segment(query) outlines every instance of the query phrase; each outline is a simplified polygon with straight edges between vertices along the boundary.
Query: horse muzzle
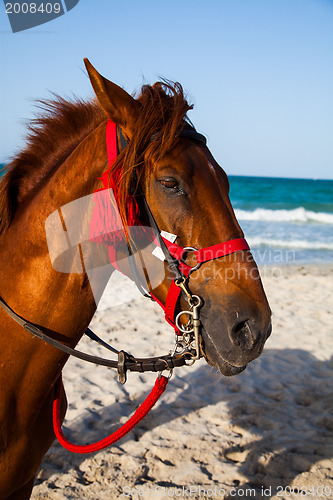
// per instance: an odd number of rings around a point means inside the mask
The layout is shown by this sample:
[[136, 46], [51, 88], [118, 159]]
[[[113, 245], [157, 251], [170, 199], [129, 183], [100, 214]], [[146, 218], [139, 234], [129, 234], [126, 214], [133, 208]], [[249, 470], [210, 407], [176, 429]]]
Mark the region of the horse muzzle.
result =
[[[201, 350], [207, 362], [218, 369], [224, 376], [233, 376], [243, 371], [249, 363], [257, 358], [261, 355], [265, 343], [271, 333], [272, 328], [270, 319], [265, 318], [259, 310], [256, 315], [248, 316], [244, 315], [244, 319], [240, 319], [240, 316], [235, 309], [231, 312], [227, 313], [213, 314], [211, 304], [208, 302], [202, 310], [201, 318], [202, 322], [201, 335]], [[232, 319], [234, 315], [237, 319]]]

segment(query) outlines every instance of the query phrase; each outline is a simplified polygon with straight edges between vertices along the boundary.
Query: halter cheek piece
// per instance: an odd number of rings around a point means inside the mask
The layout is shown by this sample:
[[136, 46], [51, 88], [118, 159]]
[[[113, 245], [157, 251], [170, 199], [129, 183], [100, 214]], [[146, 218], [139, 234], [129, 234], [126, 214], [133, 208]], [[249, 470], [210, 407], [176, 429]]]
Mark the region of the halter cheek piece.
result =
[[[28, 332], [60, 350], [70, 355], [89, 362], [118, 369], [120, 383], [126, 383], [126, 370], [141, 372], [149, 371], [160, 372], [166, 369], [171, 371], [175, 367], [190, 364], [201, 357], [199, 338], [200, 328], [199, 310], [203, 303], [202, 299], [196, 295], [192, 295], [188, 286], [190, 275], [204, 263], [242, 250], [250, 250], [247, 242], [242, 238], [233, 239], [216, 245], [200, 249], [189, 247], [182, 247], [163, 238], [147, 203], [146, 199], [143, 194], [144, 206], [152, 228], [155, 229], [157, 240], [167, 263], [174, 276], [168, 292], [165, 306], [156, 297], [147, 294], [140, 284], [137, 271], [133, 259], [129, 259], [132, 274], [135, 282], [140, 292], [156, 301], [164, 309], [166, 321], [174, 328], [176, 335], [176, 343], [174, 349], [170, 354], [157, 357], [145, 358], [137, 358], [123, 351], [119, 351], [102, 340], [88, 328], [85, 334], [109, 350], [118, 355], [118, 361], [97, 357], [69, 347], [53, 339], [40, 328], [26, 320], [14, 312], [6, 302], [0, 297], [0, 306], [5, 310], [7, 314]], [[117, 146], [117, 134], [116, 124], [108, 120], [106, 130], [106, 141], [109, 165], [112, 165], [118, 153]], [[186, 138], [206, 144], [206, 138], [193, 129], [183, 129], [176, 137]], [[183, 310], [176, 314], [177, 306], [182, 293], [189, 305], [189, 310]], [[196, 257], [196, 264], [192, 267], [185, 263], [186, 255], [192, 251]], [[121, 150], [128, 145], [119, 127], [119, 133]], [[128, 246], [130, 256], [134, 254], [129, 241]], [[185, 324], [182, 320], [187, 316], [188, 320]]]

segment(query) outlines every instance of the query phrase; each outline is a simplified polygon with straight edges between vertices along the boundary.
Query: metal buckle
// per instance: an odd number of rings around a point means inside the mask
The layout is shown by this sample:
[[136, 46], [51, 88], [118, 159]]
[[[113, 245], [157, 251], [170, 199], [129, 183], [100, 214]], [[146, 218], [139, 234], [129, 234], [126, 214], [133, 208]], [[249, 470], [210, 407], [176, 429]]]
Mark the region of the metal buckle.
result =
[[119, 380], [121, 384], [125, 384], [127, 379], [126, 372], [126, 357], [127, 353], [125, 351], [121, 350], [118, 354], [118, 363], [117, 368], [118, 372]]

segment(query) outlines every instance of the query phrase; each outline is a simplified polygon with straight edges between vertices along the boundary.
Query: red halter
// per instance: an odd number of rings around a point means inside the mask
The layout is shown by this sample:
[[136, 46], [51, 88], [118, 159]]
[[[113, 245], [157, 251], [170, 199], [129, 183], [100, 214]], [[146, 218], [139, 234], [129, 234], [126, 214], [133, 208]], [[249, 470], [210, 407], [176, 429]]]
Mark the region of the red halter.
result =
[[[244, 238], [239, 238], [220, 243], [206, 248], [196, 249], [189, 247], [184, 248], [163, 238], [163, 240], [172, 256], [179, 262], [179, 268], [183, 275], [187, 277], [202, 264], [208, 261], [215, 259], [243, 250], [249, 250], [249, 246]], [[116, 124], [108, 119], [106, 130], [106, 142], [109, 168], [102, 176], [102, 180], [104, 185], [104, 189], [112, 187], [112, 179], [110, 186], [109, 173], [116, 158], [118, 153], [117, 137], [116, 128]], [[154, 296], [151, 297], [161, 306], [165, 313], [165, 320], [174, 328], [176, 333], [180, 334], [175, 323], [176, 309], [181, 292], [181, 288], [176, 284], [174, 279], [170, 286], [167, 296], [165, 306]], [[191, 267], [184, 263], [184, 259], [189, 251], [193, 251], [196, 257], [196, 265]], [[132, 204], [136, 207], [136, 202], [133, 197], [128, 203]], [[137, 208], [131, 210], [136, 211]]]
[[[249, 246], [244, 238], [239, 238], [231, 240], [198, 250], [187, 247], [184, 248], [163, 238], [170, 252], [180, 263], [180, 268], [184, 275], [187, 277], [203, 263], [243, 250], [250, 250]], [[177, 334], [180, 334], [175, 324], [176, 307], [179, 299], [180, 298], [181, 288], [175, 284], [175, 280], [173, 280], [170, 286], [167, 296], [165, 306], [159, 303], [165, 312], [165, 318], [167, 322], [173, 326]], [[196, 257], [197, 262], [195, 266], [191, 267], [184, 263], [183, 259], [189, 251], [193, 251]]]

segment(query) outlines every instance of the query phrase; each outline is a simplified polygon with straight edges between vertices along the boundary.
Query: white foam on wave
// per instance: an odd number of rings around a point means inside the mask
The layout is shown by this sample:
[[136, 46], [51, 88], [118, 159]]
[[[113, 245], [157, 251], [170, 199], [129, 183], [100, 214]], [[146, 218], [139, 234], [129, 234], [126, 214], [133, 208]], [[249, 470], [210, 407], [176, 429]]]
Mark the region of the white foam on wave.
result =
[[259, 221], [289, 222], [315, 222], [325, 224], [333, 224], [333, 214], [322, 212], [315, 212], [307, 210], [303, 207], [297, 207], [299, 208], [288, 210], [283, 209], [279, 210], [274, 210], [258, 208], [253, 211], [248, 211], [239, 209], [235, 209], [235, 214], [238, 220]]
[[294, 249], [323, 250], [333, 250], [333, 242], [325, 242], [302, 240], [297, 240], [267, 239], [259, 237], [250, 237], [246, 239], [251, 247], [261, 247], [263, 246], [268, 247], [289, 248]]

